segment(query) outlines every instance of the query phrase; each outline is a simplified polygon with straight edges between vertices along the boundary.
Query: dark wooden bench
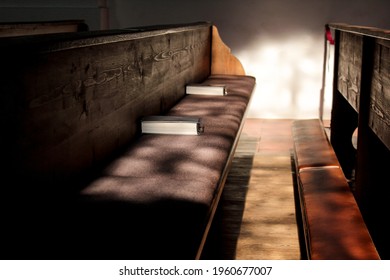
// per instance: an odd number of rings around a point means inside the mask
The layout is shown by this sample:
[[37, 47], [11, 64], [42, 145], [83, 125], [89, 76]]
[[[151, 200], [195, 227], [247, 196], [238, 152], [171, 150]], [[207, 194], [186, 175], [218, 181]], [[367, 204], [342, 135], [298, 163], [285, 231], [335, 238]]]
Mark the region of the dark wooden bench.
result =
[[[311, 258], [345, 259], [390, 259], [390, 231], [384, 221], [390, 210], [388, 200], [390, 196], [388, 170], [390, 163], [390, 108], [390, 102], [386, 96], [389, 90], [390, 32], [383, 29], [343, 24], [330, 24], [325, 27], [335, 38], [332, 108], [329, 133], [325, 134], [322, 121], [316, 120], [297, 120], [293, 126], [296, 165], [302, 210], [305, 221], [307, 247]], [[352, 142], [358, 143], [355, 147]]]
[[358, 206], [332, 147], [327, 138], [322, 122], [318, 119], [310, 119], [308, 120], [296, 120], [293, 124], [294, 153], [300, 203], [307, 254], [310, 259], [379, 259], [379, 255], [368, 231]]
[[[390, 102], [388, 96], [390, 88], [389, 72], [390, 50], [390, 30], [360, 26], [353, 26], [345, 24], [329, 24], [330, 28], [334, 34], [335, 42], [335, 50], [333, 94], [330, 134], [330, 140], [346, 176], [351, 181], [352, 189], [368, 228], [382, 259], [390, 259], [390, 230], [384, 221], [390, 212], [390, 206], [388, 202], [390, 195], [388, 172], [390, 164]], [[351, 146], [351, 139], [355, 129], [357, 133], [357, 148]]]
[[[49, 34], [0, 40], [2, 67], [0, 75], [2, 79], [1, 123], [4, 135], [1, 139], [3, 191], [2, 217], [3, 225], [1, 259], [199, 259], [225, 182], [255, 83], [255, 77], [246, 76], [242, 66], [220, 39], [216, 27], [207, 22], [180, 25], [156, 26], [65, 34]], [[204, 124], [204, 134], [195, 136], [181, 135], [144, 135], [140, 133], [140, 118], [150, 115], [200, 116]], [[186, 84], [206, 81], [226, 85], [229, 93], [225, 96], [185, 95]]]

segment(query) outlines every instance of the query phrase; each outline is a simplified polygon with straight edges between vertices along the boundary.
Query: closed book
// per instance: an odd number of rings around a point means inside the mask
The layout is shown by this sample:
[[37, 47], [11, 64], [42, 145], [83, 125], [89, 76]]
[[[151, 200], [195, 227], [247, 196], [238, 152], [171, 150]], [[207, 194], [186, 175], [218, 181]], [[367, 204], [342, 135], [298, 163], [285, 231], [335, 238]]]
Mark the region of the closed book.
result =
[[204, 129], [203, 125], [200, 118], [193, 117], [173, 116], [150, 116], [144, 117], [141, 121], [141, 127], [142, 133], [147, 134], [165, 134], [188, 135], [199, 135], [203, 133]]
[[227, 94], [226, 86], [225, 85], [207, 84], [188, 84], [190, 85], [186, 85], [186, 94], [191, 94], [210, 95], [222, 95], [222, 96]]

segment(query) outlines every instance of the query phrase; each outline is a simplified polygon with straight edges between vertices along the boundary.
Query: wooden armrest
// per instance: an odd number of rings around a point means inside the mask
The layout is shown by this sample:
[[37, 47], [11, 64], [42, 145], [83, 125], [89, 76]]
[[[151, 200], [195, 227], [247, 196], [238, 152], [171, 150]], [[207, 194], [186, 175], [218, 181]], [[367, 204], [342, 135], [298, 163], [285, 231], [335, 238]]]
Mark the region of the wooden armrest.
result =
[[230, 48], [225, 45], [220, 36], [217, 28], [214, 25], [212, 28], [212, 51], [211, 70], [211, 74], [220, 74], [241, 75], [245, 75], [245, 71], [241, 63], [235, 56], [231, 54]]

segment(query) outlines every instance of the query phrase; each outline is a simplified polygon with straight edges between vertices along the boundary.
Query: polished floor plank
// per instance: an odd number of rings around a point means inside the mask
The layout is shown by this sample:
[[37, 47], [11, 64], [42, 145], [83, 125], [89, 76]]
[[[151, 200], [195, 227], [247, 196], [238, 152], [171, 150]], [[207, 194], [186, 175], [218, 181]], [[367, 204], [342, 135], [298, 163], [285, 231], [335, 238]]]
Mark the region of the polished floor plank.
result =
[[291, 125], [293, 120], [247, 119], [244, 126], [228, 178], [225, 187], [217, 214], [212, 235], [209, 241], [208, 250], [215, 252], [211, 258], [226, 259], [246, 259], [293, 260], [302, 259], [295, 202], [292, 161], [291, 156], [292, 148]]

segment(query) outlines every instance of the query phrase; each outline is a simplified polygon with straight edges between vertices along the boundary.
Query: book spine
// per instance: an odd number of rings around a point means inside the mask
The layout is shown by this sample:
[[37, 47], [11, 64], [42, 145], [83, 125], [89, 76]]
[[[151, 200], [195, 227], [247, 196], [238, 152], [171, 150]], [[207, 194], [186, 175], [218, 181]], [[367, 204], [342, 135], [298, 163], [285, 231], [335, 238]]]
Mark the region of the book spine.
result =
[[186, 88], [186, 93], [189, 94], [212, 95], [226, 95], [226, 88], [225, 86], [209, 85], [187, 85]]
[[188, 135], [201, 135], [204, 131], [204, 127], [201, 119], [188, 118], [178, 117], [180, 118], [174, 117], [153, 117], [148, 120], [144, 119], [141, 122], [141, 129], [142, 133], [149, 134], [165, 134]]
[[199, 122], [197, 124], [197, 134], [200, 135], [204, 133], [204, 127], [203, 123]]

